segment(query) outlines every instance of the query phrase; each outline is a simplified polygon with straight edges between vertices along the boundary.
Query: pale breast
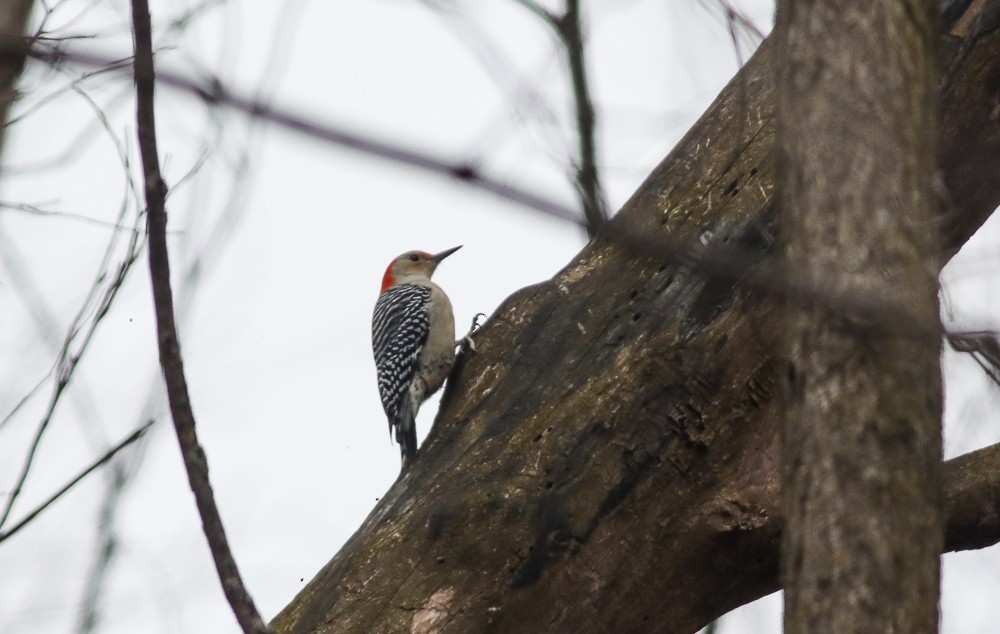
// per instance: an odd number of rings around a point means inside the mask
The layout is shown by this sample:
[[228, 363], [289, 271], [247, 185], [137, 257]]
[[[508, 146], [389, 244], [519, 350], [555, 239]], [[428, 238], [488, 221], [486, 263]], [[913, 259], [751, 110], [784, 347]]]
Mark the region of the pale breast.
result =
[[455, 359], [455, 327], [452, 307], [447, 297], [432, 281], [429, 285], [432, 290], [430, 317], [430, 334], [421, 357], [421, 364], [427, 384], [426, 398], [439, 389], [449, 374]]

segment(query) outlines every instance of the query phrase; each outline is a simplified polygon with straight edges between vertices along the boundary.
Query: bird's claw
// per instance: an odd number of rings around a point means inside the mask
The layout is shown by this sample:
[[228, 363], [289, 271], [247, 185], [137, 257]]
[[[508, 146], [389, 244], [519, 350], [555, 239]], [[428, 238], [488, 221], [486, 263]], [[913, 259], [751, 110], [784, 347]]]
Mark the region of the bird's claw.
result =
[[483, 313], [477, 313], [473, 318], [471, 327], [469, 331], [458, 343], [461, 352], [468, 350], [476, 354], [477, 350], [475, 344], [471, 336], [480, 328], [479, 318], [487, 316]]

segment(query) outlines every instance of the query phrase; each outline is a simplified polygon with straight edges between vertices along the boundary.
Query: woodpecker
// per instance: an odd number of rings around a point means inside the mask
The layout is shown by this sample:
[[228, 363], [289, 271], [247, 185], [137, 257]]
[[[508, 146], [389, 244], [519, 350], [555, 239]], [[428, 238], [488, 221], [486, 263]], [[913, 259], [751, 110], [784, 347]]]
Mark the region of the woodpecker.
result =
[[383, 277], [380, 295], [375, 305], [372, 322], [372, 344], [382, 405], [388, 420], [390, 433], [399, 445], [404, 469], [413, 459], [417, 449], [415, 419], [420, 405], [440, 388], [450, 372], [455, 359], [455, 327], [452, 307], [447, 295], [430, 279], [440, 262], [460, 248], [459, 246], [433, 255], [422, 251], [409, 251], [395, 258], [388, 266]]

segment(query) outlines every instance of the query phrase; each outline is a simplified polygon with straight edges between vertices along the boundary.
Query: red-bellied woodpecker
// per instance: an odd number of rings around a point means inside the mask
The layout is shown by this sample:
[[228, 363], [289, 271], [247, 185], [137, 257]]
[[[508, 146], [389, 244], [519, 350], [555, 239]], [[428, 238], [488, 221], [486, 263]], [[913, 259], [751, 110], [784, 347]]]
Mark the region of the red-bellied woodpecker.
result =
[[382, 404], [388, 419], [390, 430], [399, 444], [404, 468], [414, 457], [417, 449], [415, 419], [420, 405], [440, 388], [450, 372], [455, 359], [455, 328], [452, 306], [447, 296], [430, 278], [440, 262], [461, 247], [456, 247], [434, 255], [420, 251], [410, 251], [394, 259], [385, 271], [380, 295], [375, 306], [372, 323], [372, 343]]

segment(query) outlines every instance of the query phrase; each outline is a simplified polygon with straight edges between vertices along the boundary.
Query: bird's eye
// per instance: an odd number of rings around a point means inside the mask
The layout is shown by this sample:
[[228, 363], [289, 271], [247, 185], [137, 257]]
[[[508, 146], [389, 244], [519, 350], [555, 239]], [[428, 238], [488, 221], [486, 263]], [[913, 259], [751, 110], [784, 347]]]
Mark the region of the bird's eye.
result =
[[409, 260], [413, 262], [416, 262], [420, 260], [419, 256], [415, 254], [411, 254], [409, 257]]

